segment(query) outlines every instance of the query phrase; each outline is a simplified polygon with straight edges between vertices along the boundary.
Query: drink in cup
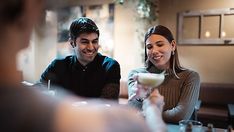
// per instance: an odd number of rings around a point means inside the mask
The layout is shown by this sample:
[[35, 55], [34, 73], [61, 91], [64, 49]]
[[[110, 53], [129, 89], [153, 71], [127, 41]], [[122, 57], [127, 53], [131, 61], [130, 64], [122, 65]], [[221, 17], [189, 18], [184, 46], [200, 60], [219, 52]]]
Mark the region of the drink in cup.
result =
[[156, 87], [160, 85], [164, 80], [165, 77], [164, 74], [160, 74], [148, 73], [138, 73], [138, 82], [143, 85], [151, 87]]
[[[139, 84], [144, 85], [144, 88], [145, 88], [146, 85], [146, 87], [152, 89], [150, 88], [154, 88], [158, 86], [163, 82], [165, 77], [164, 74], [165, 73], [160, 74], [150, 73], [138, 73], [138, 78], [137, 80]], [[147, 89], [143, 89], [139, 89], [138, 93], [140, 97], [144, 97], [143, 98], [147, 95], [148, 90]]]

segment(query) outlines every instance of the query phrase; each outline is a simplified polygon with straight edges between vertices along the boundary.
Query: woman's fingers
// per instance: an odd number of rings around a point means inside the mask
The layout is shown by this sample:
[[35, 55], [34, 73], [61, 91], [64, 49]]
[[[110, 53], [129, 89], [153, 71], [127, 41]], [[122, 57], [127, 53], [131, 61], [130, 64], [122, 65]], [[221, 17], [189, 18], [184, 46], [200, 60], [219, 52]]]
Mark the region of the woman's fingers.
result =
[[164, 97], [159, 93], [158, 89], [156, 89], [150, 94], [149, 99], [152, 104], [154, 104], [162, 110], [164, 105]]

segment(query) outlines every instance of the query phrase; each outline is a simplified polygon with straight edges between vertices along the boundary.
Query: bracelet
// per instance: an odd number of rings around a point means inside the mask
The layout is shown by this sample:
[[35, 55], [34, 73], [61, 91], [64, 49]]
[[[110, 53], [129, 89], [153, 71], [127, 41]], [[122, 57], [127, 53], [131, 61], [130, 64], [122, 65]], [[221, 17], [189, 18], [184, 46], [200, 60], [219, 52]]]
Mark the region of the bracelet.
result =
[[137, 98], [135, 99], [139, 102], [143, 102], [144, 100], [144, 98]]

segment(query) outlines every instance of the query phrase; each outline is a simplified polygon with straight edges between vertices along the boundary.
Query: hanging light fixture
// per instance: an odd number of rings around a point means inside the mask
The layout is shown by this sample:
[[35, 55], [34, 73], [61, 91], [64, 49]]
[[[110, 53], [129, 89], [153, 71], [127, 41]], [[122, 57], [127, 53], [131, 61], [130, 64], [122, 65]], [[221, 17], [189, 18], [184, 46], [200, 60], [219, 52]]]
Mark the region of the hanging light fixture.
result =
[[124, 0], [116, 0], [116, 3], [121, 4], [121, 5], [124, 4]]
[[137, 11], [141, 18], [148, 18], [150, 14], [150, 6], [146, 0], [139, 0], [139, 2], [137, 6]]

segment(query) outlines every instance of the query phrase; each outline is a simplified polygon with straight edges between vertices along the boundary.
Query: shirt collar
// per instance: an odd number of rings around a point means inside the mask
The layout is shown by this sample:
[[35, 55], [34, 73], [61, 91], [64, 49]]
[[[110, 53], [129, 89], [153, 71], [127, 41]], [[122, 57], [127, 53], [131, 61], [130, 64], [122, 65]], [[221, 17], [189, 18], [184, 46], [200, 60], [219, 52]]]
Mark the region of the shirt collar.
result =
[[74, 68], [79, 69], [83, 69], [81, 70], [93, 68], [97, 67], [98, 61], [98, 59], [100, 55], [100, 53], [98, 53], [95, 57], [93, 61], [89, 63], [85, 66], [84, 66], [80, 63], [75, 55], [72, 56], [72, 64]]

